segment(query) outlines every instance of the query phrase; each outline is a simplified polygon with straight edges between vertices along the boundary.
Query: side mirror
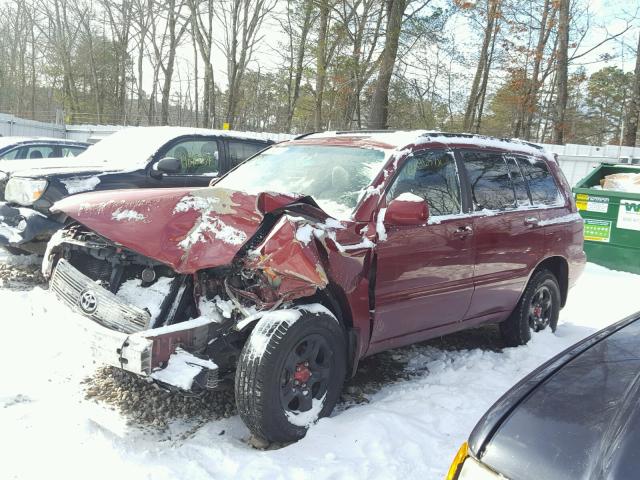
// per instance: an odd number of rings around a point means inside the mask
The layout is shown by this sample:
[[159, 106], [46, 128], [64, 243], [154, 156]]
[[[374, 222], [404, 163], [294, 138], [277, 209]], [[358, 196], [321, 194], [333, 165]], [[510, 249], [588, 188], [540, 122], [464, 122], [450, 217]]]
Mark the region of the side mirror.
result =
[[405, 193], [392, 200], [388, 205], [384, 219], [384, 224], [391, 226], [413, 226], [422, 225], [427, 222], [429, 215], [429, 209], [426, 201], [416, 195], [409, 193]]
[[152, 167], [153, 171], [159, 176], [164, 173], [169, 174], [174, 174], [179, 173], [182, 169], [182, 164], [180, 160], [176, 158], [172, 157], [166, 157], [161, 159], [156, 163]]

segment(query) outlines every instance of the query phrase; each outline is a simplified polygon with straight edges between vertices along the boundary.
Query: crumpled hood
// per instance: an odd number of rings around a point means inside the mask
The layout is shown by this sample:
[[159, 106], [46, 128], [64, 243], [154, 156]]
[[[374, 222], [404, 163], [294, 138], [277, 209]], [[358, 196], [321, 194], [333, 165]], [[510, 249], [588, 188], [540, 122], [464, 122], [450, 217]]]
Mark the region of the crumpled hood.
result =
[[264, 217], [263, 213], [288, 204], [297, 199], [286, 195], [270, 194], [265, 202], [265, 194], [252, 195], [237, 191], [213, 187], [199, 188], [144, 189], [96, 192], [76, 195], [59, 201], [50, 209], [54, 212], [62, 212], [108, 239], [138, 253], [166, 264], [181, 273], [193, 273], [200, 269], [229, 264], [245, 242], [257, 231]]

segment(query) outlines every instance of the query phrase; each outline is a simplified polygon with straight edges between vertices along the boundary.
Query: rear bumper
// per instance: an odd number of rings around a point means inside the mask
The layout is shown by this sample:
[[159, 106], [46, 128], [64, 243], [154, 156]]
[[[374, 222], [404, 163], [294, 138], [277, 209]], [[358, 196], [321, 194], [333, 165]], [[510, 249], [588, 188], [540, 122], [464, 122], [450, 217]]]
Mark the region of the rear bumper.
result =
[[0, 246], [18, 246], [37, 241], [42, 241], [43, 246], [45, 242], [54, 232], [63, 227], [63, 224], [59, 223], [32, 209], [28, 208], [12, 206], [6, 202], [0, 202]]
[[[194, 389], [194, 385], [200, 388], [215, 389], [219, 383], [217, 366], [212, 362], [200, 358], [187, 353], [200, 351], [206, 347], [214, 332], [212, 321], [198, 319], [154, 329], [147, 329], [150, 316], [147, 312], [125, 302], [84, 275], [62, 258], [56, 266], [51, 281], [50, 288], [63, 303], [86, 318], [81, 326], [87, 332], [93, 359], [100, 364], [111, 365], [142, 376], [149, 376], [183, 389]], [[180, 362], [189, 364], [193, 378], [173, 384], [165, 380], [173, 375], [164, 376], [158, 373], [172, 365], [172, 357], [178, 348], [183, 349], [180, 353]]]

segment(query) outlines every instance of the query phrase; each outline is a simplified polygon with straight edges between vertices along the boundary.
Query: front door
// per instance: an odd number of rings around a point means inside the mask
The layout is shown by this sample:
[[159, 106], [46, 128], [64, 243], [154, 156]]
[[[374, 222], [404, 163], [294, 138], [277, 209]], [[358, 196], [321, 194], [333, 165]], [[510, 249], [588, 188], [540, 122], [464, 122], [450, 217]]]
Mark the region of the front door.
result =
[[474, 240], [469, 218], [463, 215], [463, 204], [456, 160], [452, 152], [427, 150], [415, 154], [407, 159], [386, 194], [386, 204], [402, 194], [409, 192], [422, 198], [428, 203], [430, 214], [428, 225], [386, 227], [386, 240], [378, 242], [376, 249], [377, 259], [374, 324], [371, 341], [374, 351], [376, 342], [385, 348], [412, 342], [417, 338], [414, 334], [461, 321], [469, 305], [473, 290], [473, 250]]

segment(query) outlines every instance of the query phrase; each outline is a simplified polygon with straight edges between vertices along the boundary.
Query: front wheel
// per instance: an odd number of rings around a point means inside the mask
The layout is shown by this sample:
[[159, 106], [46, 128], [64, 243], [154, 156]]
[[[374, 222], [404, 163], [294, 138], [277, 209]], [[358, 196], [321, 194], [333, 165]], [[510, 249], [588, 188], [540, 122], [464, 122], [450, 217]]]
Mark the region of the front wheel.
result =
[[531, 333], [540, 331], [550, 327], [552, 331], [556, 330], [561, 304], [561, 294], [557, 279], [554, 274], [547, 270], [540, 270], [532, 276], [518, 304], [510, 317], [500, 324], [500, 330], [504, 341], [507, 346], [517, 346], [526, 344], [531, 338]]
[[304, 436], [309, 426], [322, 417], [329, 416], [340, 396], [346, 372], [346, 345], [344, 331], [335, 317], [324, 307], [313, 304], [312, 308], [304, 306], [271, 312], [264, 315], [254, 329], [244, 347], [238, 363], [235, 382], [236, 403], [241, 417], [253, 434], [268, 441], [287, 442], [298, 440]]

